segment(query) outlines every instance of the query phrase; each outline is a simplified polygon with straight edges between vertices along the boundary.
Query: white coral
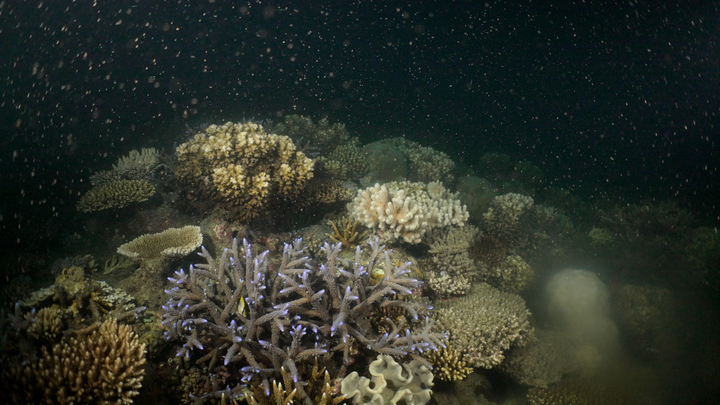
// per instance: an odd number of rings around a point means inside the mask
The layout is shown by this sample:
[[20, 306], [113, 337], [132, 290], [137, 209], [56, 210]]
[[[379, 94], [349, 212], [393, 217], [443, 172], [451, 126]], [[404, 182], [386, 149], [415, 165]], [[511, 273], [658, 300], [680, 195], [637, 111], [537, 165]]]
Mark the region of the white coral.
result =
[[420, 243], [425, 232], [434, 228], [452, 225], [462, 226], [467, 220], [469, 215], [465, 206], [462, 206], [456, 195], [450, 193], [438, 182], [428, 184], [404, 182], [392, 182], [383, 185], [379, 184], [359, 191], [357, 196], [348, 206], [351, 216], [369, 228], [377, 230], [382, 237], [384, 241], [390, 242], [401, 238], [408, 243]]

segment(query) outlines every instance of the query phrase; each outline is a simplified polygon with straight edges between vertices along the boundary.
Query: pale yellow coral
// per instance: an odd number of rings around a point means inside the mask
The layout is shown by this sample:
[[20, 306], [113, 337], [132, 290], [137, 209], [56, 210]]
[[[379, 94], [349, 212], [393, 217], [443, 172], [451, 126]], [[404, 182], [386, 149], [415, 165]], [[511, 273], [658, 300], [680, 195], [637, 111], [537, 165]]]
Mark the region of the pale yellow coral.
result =
[[191, 225], [180, 228], [170, 228], [160, 233], [143, 235], [127, 243], [120, 246], [116, 251], [120, 254], [131, 258], [140, 259], [154, 259], [162, 257], [176, 258], [185, 256], [190, 253], [201, 245], [203, 239], [200, 227]]
[[110, 208], [120, 208], [132, 203], [146, 201], [155, 194], [155, 187], [145, 180], [119, 180], [103, 183], [94, 187], [82, 196], [77, 204], [77, 209], [84, 213], [98, 211]]
[[176, 151], [178, 162], [176, 175], [180, 181], [194, 187], [190, 194], [196, 193], [221, 203], [236, 219], [247, 220], [255, 218], [267, 209], [270, 202], [289, 202], [296, 198], [304, 188], [307, 182], [313, 175], [313, 161], [297, 150], [289, 137], [267, 133], [258, 123], [246, 123], [227, 123], [223, 125], [211, 125], [202, 133], [197, 134], [189, 141], [179, 146]]

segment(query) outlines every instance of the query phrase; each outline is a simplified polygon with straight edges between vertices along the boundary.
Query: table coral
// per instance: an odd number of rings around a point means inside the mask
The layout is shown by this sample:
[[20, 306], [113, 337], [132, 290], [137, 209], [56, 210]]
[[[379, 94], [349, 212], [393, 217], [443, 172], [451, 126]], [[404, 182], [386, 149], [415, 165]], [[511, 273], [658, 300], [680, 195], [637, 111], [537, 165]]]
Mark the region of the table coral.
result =
[[111, 208], [121, 208], [132, 203], [146, 201], [155, 194], [155, 187], [146, 180], [117, 180], [103, 183], [92, 188], [80, 198], [77, 204], [77, 210], [85, 213], [103, 210]]
[[247, 221], [256, 218], [268, 209], [271, 203], [287, 203], [298, 197], [313, 174], [313, 161], [297, 150], [289, 137], [267, 133], [261, 125], [253, 122], [237, 123], [229, 122], [223, 125], [210, 125], [202, 132], [197, 134], [189, 141], [176, 148], [177, 162], [176, 176], [183, 183], [194, 188], [188, 191], [191, 196], [203, 196], [223, 205], [235, 219]]

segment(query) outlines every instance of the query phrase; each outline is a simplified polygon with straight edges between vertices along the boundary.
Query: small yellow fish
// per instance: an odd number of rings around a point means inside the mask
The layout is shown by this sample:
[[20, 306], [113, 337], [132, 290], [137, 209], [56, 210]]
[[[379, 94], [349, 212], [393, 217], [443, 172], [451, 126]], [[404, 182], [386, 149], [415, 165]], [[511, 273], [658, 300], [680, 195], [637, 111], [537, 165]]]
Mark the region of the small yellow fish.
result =
[[242, 315], [242, 316], [247, 318], [248, 316], [248, 308], [244, 297], [241, 296], [239, 301], [238, 304], [237, 312]]

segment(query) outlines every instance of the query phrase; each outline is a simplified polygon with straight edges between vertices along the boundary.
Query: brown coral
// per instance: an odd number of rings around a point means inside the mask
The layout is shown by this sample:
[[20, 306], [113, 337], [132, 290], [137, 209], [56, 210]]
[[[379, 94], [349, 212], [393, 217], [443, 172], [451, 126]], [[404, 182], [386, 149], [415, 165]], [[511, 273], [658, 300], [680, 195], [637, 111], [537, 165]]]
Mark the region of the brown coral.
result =
[[433, 366], [433, 376], [444, 381], [450, 381], [463, 380], [470, 374], [473, 372], [473, 368], [467, 366], [460, 353], [454, 349], [448, 347], [428, 352], [425, 356]]
[[103, 403], [130, 404], [133, 397], [137, 395], [144, 375], [145, 353], [145, 345], [139, 343], [137, 336], [128, 325], [118, 325], [116, 319], [112, 318], [105, 321], [90, 334], [71, 338], [68, 342], [57, 344], [49, 350], [43, 346], [41, 358], [28, 366], [11, 370], [5, 377], [10, 389], [4, 391], [1, 395], [7, 395], [6, 401], [13, 403], [39, 403], [60, 404]]

